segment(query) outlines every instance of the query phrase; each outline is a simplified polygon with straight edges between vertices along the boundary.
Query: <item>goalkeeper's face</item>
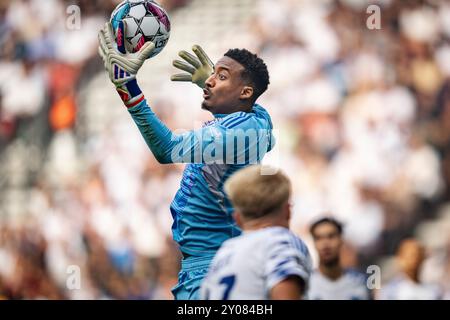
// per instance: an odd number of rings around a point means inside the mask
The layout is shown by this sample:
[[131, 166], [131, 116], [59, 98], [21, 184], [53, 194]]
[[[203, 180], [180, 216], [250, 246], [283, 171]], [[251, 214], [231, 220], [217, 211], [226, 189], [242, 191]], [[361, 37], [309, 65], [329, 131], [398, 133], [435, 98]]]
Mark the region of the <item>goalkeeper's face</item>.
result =
[[228, 57], [224, 56], [216, 63], [213, 74], [206, 80], [203, 98], [202, 108], [211, 112], [214, 114], [228, 114], [239, 111], [246, 111], [252, 105], [251, 100], [253, 93], [253, 88], [248, 85], [242, 77], [242, 72], [244, 71], [244, 67], [239, 63]]

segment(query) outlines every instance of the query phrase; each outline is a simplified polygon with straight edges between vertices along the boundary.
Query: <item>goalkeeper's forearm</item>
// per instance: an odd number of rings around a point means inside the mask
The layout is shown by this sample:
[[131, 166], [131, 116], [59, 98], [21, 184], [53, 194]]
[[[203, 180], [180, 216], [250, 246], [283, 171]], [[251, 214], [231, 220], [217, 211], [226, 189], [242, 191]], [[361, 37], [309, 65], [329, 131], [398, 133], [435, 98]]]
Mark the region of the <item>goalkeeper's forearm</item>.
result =
[[141, 102], [134, 106], [127, 108], [148, 146], [154, 155], [158, 162], [165, 164], [170, 163], [174, 163], [171, 156], [173, 148], [176, 146], [178, 138], [156, 115], [147, 103], [147, 102], [144, 98]]
[[171, 152], [176, 142], [176, 136], [172, 134], [171, 130], [158, 118], [148, 105], [142, 92], [137, 83], [136, 78], [121, 85], [116, 86], [116, 89], [125, 106], [126, 106], [134, 121], [138, 127], [144, 139], [159, 163], [172, 163], [171, 156]]

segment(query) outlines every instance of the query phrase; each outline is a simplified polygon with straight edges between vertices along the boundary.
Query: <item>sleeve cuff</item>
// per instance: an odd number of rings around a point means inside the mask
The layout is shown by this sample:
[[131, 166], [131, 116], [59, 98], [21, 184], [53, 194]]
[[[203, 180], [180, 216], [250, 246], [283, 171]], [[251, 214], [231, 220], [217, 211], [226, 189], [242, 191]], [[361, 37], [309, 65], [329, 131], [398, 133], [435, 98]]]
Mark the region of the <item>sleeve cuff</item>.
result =
[[127, 108], [131, 108], [137, 105], [143, 101], [145, 100], [145, 98], [142, 92], [137, 83], [136, 79], [133, 79], [133, 80], [123, 85], [124, 86], [117, 87], [117, 91], [120, 97]]
[[282, 271], [280, 272], [275, 276], [270, 277], [266, 285], [266, 290], [270, 292], [271, 289], [276, 285], [291, 276], [295, 276], [300, 278], [301, 279], [307, 284], [309, 280], [309, 273], [304, 270], [300, 268], [296, 268], [286, 271]]

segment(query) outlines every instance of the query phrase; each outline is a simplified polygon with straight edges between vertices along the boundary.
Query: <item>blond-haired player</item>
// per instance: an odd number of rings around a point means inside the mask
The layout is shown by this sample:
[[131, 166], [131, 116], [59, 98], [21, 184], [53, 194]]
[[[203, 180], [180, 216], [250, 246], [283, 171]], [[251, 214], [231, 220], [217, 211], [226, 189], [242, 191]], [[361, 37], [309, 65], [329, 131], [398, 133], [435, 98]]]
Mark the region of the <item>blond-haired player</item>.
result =
[[289, 179], [279, 171], [274, 174], [263, 174], [267, 172], [275, 172], [273, 168], [256, 165], [241, 170], [229, 178], [225, 185], [225, 189], [235, 209], [234, 217], [238, 225], [242, 228], [243, 232], [241, 236], [225, 241], [214, 258], [209, 271], [202, 285], [200, 295], [201, 299], [220, 299], [224, 300], [239, 299], [299, 299], [304, 297], [312, 267], [312, 263], [308, 249], [301, 239], [289, 231], [291, 185]]

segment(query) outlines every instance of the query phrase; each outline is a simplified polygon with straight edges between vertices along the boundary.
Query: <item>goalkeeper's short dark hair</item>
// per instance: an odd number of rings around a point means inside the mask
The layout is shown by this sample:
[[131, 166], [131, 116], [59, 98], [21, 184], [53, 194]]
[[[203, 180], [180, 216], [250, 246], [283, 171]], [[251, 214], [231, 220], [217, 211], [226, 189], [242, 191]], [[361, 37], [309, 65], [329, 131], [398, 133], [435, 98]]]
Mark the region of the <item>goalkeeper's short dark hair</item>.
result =
[[242, 73], [242, 78], [250, 82], [254, 89], [253, 102], [255, 102], [260, 95], [266, 91], [270, 83], [269, 78], [269, 73], [266, 65], [263, 60], [256, 55], [245, 49], [238, 49], [234, 48], [227, 51], [224, 56], [226, 56], [238, 62], [244, 67], [244, 71]]

